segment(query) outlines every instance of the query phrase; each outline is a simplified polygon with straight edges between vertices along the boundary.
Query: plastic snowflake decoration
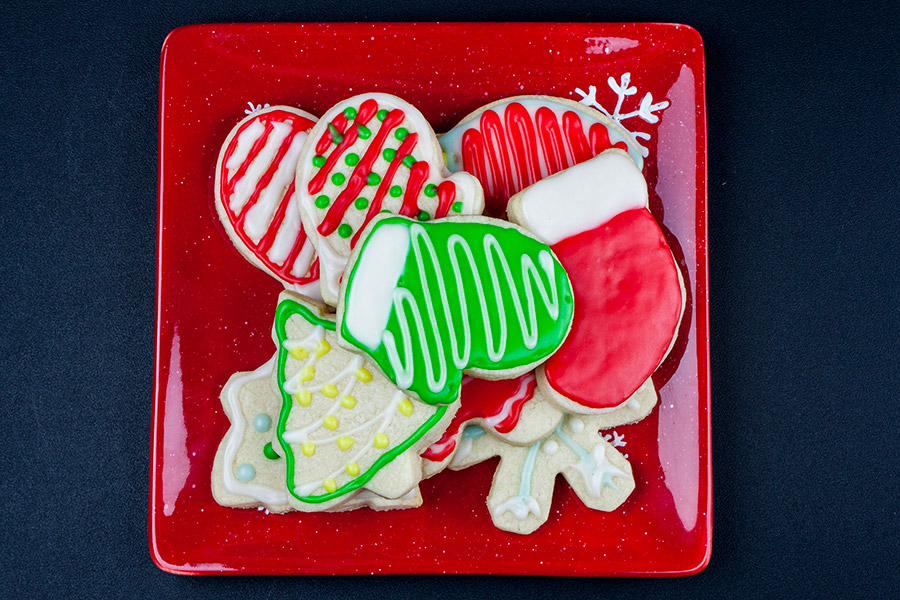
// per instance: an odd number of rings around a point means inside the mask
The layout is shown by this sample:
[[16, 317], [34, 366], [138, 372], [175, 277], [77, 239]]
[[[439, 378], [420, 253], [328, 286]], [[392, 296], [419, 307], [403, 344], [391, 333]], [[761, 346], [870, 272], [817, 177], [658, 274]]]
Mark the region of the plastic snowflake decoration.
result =
[[631, 134], [639, 148], [642, 156], [647, 157], [650, 151], [637, 140], [649, 140], [651, 136], [646, 132], [630, 131], [622, 122], [637, 116], [648, 123], [653, 124], [659, 122], [659, 115], [653, 114], [669, 107], [670, 103], [667, 99], [654, 104], [651, 92], [645, 94], [639, 104], [637, 110], [623, 114], [621, 111], [625, 98], [637, 94], [637, 88], [630, 85], [631, 74], [627, 72], [621, 76], [619, 83], [612, 76], [607, 79], [608, 86], [617, 94], [617, 101], [612, 114], [600, 104], [596, 97], [597, 91], [596, 86], [589, 86], [587, 93], [580, 88], [575, 88], [574, 93], [581, 96], [580, 103], [597, 109], [621, 125]]
[[266, 104], [255, 105], [251, 102], [248, 101], [247, 103], [250, 108], [244, 109], [244, 114], [248, 115], [252, 114], [264, 108], [269, 108], [271, 104], [265, 103]]

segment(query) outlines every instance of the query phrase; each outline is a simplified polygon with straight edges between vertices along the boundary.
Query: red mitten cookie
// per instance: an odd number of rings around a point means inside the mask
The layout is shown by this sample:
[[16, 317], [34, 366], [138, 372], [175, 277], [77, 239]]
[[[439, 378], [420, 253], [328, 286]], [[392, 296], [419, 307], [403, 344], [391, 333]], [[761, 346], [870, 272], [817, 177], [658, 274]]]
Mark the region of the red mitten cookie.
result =
[[233, 243], [251, 263], [279, 280], [288, 288], [318, 299], [318, 264], [313, 246], [304, 232], [300, 221], [295, 190], [294, 177], [299, 155], [309, 132], [316, 122], [316, 116], [288, 106], [274, 106], [251, 114], [234, 127], [222, 147], [217, 164], [215, 180], [215, 206], [220, 219]]
[[684, 308], [685, 294], [680, 273], [660, 228], [647, 208], [647, 187], [640, 171], [626, 153], [611, 149], [590, 160], [552, 176], [522, 191], [509, 201], [509, 219], [533, 231], [538, 237], [550, 245], [570, 276], [575, 297], [575, 310], [572, 331], [561, 347], [538, 371], [539, 386], [565, 411], [586, 414], [610, 410], [624, 403], [656, 370], [672, 346]]

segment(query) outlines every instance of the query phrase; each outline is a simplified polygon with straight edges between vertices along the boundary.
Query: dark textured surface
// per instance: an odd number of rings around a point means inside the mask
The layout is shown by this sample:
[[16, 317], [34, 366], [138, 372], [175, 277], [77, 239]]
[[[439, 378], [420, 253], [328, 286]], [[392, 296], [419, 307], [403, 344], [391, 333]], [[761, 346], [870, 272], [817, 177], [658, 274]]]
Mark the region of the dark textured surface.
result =
[[[431, 596], [692, 598], [738, 596], [804, 597], [900, 595], [896, 391], [900, 380], [897, 155], [899, 68], [894, 34], [900, 22], [891, 3], [843, 9], [844, 3], [798, 2], [779, 4], [777, 11], [745, 2], [722, 2], [689, 8], [649, 2], [528, 3], [527, 8], [490, 8], [479, 2], [318, 5], [286, 1], [261, 9], [248, 2], [218, 2], [202, 9], [181, 1], [166, 7], [133, 3], [82, 6], [4, 5], [0, 10], [0, 97], [3, 101], [0, 282], [0, 396], [4, 421], [0, 465], [0, 595], [7, 597], [183, 597], [254, 598], [263, 596], [417, 598]], [[221, 21], [426, 20], [491, 20], [674, 21], [693, 25], [705, 38], [708, 83], [714, 495], [714, 544], [709, 568], [683, 581], [465, 577], [313, 578], [187, 578], [162, 573], [148, 554], [146, 524], [153, 346], [158, 51], [167, 32], [183, 24]]]

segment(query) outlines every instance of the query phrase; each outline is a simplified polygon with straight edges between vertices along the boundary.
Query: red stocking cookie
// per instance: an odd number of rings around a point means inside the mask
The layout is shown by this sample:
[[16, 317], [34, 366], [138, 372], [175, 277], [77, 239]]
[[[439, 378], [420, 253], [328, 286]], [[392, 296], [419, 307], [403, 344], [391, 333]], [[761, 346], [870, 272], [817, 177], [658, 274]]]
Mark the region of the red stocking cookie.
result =
[[612, 409], [624, 403], [655, 371], [673, 344], [684, 307], [685, 293], [677, 265], [660, 229], [647, 207], [647, 186], [639, 170], [624, 152], [612, 150], [535, 184], [513, 197], [509, 205], [509, 219], [534, 231], [537, 237], [550, 244], [571, 278], [575, 299], [575, 312], [572, 331], [560, 349], [538, 371], [539, 385], [568, 413], [594, 413]]
[[222, 147], [217, 163], [215, 182], [215, 206], [220, 219], [233, 243], [251, 263], [279, 280], [288, 288], [318, 299], [318, 267], [313, 246], [303, 230], [298, 213], [294, 177], [297, 161], [309, 131], [317, 121], [313, 115], [291, 107], [275, 106], [251, 114], [234, 127]]

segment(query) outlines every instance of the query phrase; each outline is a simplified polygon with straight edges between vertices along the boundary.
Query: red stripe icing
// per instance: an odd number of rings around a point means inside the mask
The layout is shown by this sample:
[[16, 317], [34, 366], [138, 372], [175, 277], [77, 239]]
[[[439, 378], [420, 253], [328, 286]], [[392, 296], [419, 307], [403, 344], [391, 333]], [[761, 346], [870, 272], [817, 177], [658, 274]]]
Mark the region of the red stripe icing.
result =
[[573, 111], [568, 111], [563, 115], [562, 122], [562, 127], [565, 134], [568, 145], [575, 164], [583, 162], [593, 156], [591, 153], [581, 120], [579, 115]]
[[443, 181], [438, 187], [437, 191], [438, 203], [436, 211], [435, 218], [442, 218], [448, 215], [456, 196], [456, 187], [454, 183], [449, 181]]
[[509, 433], [517, 424], [523, 407], [534, 395], [536, 384], [535, 374], [531, 372], [515, 379], [501, 380], [484, 380], [468, 377], [463, 379], [459, 409], [441, 438], [422, 453], [421, 457], [434, 462], [441, 462], [450, 456], [454, 449], [465, 424], [476, 418], [488, 419], [502, 417], [500, 421], [493, 425], [493, 429], [500, 433]]
[[490, 200], [496, 196], [491, 186], [486, 166], [484, 142], [481, 134], [478, 130], [473, 128], [465, 131], [462, 137], [461, 148], [462, 153], [463, 169], [476, 177], [482, 185], [486, 194], [486, 200]]
[[549, 176], [569, 166], [563, 143], [561, 129], [553, 111], [546, 107], [541, 107], [536, 111], [535, 120], [538, 132], [540, 137]]
[[[303, 285], [318, 280], [318, 261], [314, 261], [304, 276], [292, 275], [293, 264], [307, 239], [301, 225], [297, 232], [291, 252], [281, 264], [274, 263], [267, 255], [284, 220], [290, 199], [295, 190], [293, 180], [282, 196], [273, 217], [258, 244], [249, 237], [243, 228], [243, 222], [249, 209], [256, 204], [261, 194], [270, 183], [296, 135], [309, 131], [315, 122], [290, 112], [281, 110], [271, 110], [248, 120], [236, 131], [222, 156], [220, 167], [220, 196], [217, 201], [222, 202], [230, 223], [239, 239], [263, 264], [266, 268], [287, 283]], [[236, 186], [246, 174], [247, 169], [264, 147], [277, 121], [291, 125], [292, 131], [286, 137], [266, 171], [260, 179], [248, 200], [237, 215], [230, 209], [230, 200]], [[264, 124], [263, 132], [254, 143], [245, 159], [232, 177], [228, 178], [228, 170], [225, 166], [236, 150], [240, 136], [255, 121]]]
[[430, 168], [427, 162], [423, 161], [418, 161], [411, 168], [403, 203], [398, 214], [403, 216], [414, 217], [418, 215], [419, 211], [417, 200], [420, 193], [428, 177]]
[[519, 175], [517, 191], [523, 189], [541, 179], [539, 158], [538, 156], [536, 135], [533, 122], [525, 107], [518, 103], [511, 103], [505, 111], [506, 128], [510, 138], [509, 140], [513, 162]]
[[557, 352], [545, 364], [545, 375], [550, 386], [569, 399], [591, 408], [612, 408], [627, 400], [659, 366], [675, 334], [682, 308], [682, 294], [676, 265], [660, 228], [648, 210], [641, 208], [623, 212], [601, 226], [563, 240], [552, 247], [570, 277], [575, 298], [575, 310], [571, 332]]
[[397, 170], [401, 165], [404, 158], [411, 154], [417, 142], [418, 137], [418, 133], [410, 133], [404, 140], [398, 149], [393, 160], [390, 164], [380, 185], [370, 205], [363, 223], [355, 233], [351, 241], [351, 248], [354, 248], [362, 232], [368, 224], [381, 209], [382, 202], [390, 187]]
[[[340, 224], [346, 211], [366, 184], [368, 176], [372, 170], [375, 161], [379, 157], [388, 134], [403, 122], [405, 115], [401, 109], [394, 109], [385, 118], [378, 132], [372, 139], [365, 153], [346, 182], [343, 190], [334, 201], [317, 229], [321, 235], [326, 236], [334, 232]], [[346, 135], [344, 140], [328, 158], [326, 163], [313, 180], [319, 179], [322, 174], [330, 170], [329, 163], [333, 166], [337, 159], [332, 160], [345, 150], [341, 146], [352, 137], [355, 142], [357, 129], [353, 128]], [[378, 109], [377, 103], [373, 100], [367, 100], [361, 105], [356, 121], [364, 125], [374, 116]], [[312, 188], [312, 181], [310, 186], [310, 193], [317, 193]], [[321, 185], [325, 185], [323, 176]]]
[[[320, 139], [316, 146], [316, 153], [321, 155], [325, 153], [332, 144], [332, 138], [330, 129], [326, 128], [323, 135]], [[332, 124], [342, 135], [345, 131], [349, 122], [343, 114], [340, 114], [332, 120]]]
[[[492, 188], [494, 197], [508, 199], [515, 189], [507, 146], [506, 137], [501, 119], [494, 110], [487, 110], [481, 116], [481, 131], [484, 138], [488, 162], [490, 166], [491, 176], [493, 184]], [[498, 205], [488, 207], [491, 214], [498, 214], [503, 212]]]

